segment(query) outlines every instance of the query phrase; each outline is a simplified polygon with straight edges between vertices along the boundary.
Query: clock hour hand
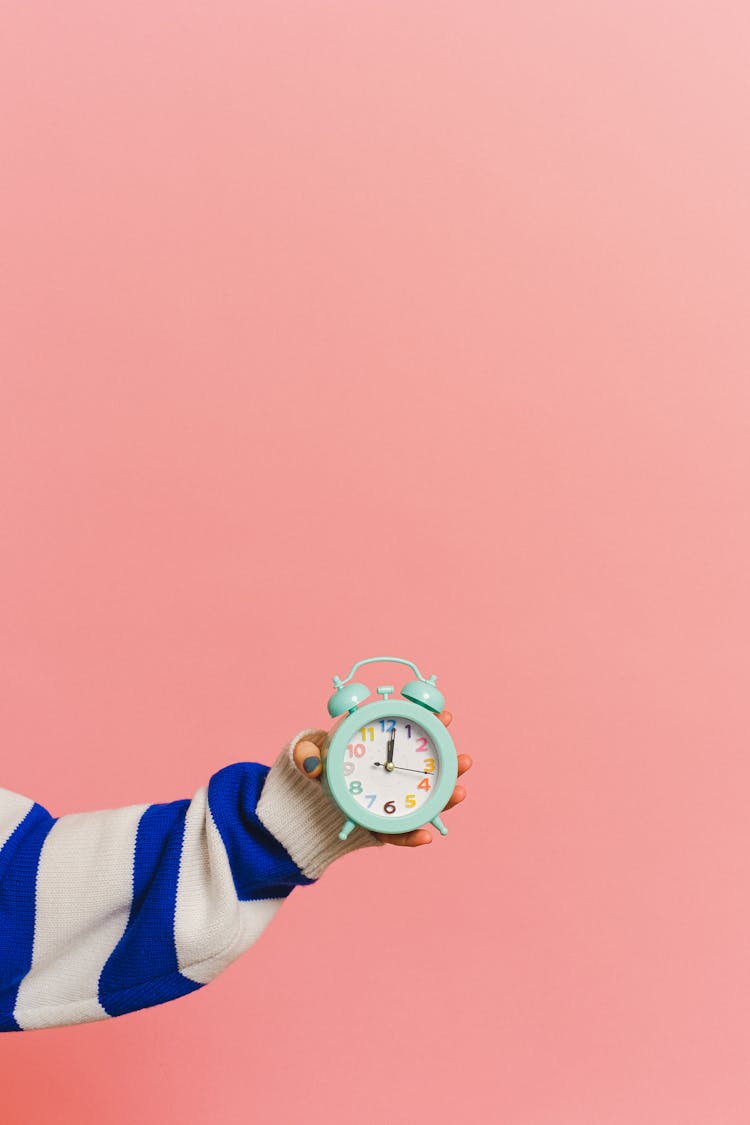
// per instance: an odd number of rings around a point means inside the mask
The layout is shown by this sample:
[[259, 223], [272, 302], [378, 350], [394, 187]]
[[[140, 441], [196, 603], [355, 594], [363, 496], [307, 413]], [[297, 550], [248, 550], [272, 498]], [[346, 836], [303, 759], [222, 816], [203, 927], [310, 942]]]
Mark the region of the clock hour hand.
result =
[[393, 767], [393, 757], [395, 745], [395, 724], [387, 743], [387, 756], [386, 763], [384, 763], [386, 770], [392, 771]]

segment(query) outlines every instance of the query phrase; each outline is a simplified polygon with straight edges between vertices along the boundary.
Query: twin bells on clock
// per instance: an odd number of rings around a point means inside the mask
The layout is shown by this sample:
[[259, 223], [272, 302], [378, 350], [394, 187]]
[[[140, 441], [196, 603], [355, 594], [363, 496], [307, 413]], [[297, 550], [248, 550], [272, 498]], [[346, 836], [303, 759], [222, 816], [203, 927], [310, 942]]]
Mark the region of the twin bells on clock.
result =
[[[400, 694], [409, 701], [421, 705], [437, 715], [444, 709], [444, 696], [435, 686], [436, 676], [431, 676], [427, 679], [422, 677], [415, 665], [408, 661], [393, 657], [380, 657], [360, 662], [354, 666], [346, 680], [342, 681], [337, 675], [332, 678], [336, 690], [328, 702], [328, 713], [334, 718], [346, 713], [351, 713], [371, 695], [371, 689], [362, 683], [350, 682], [350, 678], [356, 669], [363, 664], [373, 662], [396, 662], [406, 664], [413, 668], [419, 678], [411, 681], [402, 688]], [[394, 687], [385, 685], [377, 687], [377, 692], [385, 700], [396, 691]]]

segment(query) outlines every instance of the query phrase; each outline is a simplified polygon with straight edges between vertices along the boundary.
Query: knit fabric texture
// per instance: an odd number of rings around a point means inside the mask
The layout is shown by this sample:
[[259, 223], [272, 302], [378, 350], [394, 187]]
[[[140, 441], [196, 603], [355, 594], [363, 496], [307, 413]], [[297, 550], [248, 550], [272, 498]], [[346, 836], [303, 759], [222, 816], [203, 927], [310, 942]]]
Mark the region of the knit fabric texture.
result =
[[294, 887], [312, 884], [335, 858], [378, 842], [361, 828], [344, 841], [337, 840], [343, 817], [319, 783], [301, 776], [291, 757], [296, 742], [311, 731], [304, 731], [286, 747], [273, 766], [241, 762], [222, 769], [190, 799], [54, 817], [34, 801], [0, 788], [0, 1031], [27, 1030], [106, 1019], [182, 997], [209, 982], [256, 941]]

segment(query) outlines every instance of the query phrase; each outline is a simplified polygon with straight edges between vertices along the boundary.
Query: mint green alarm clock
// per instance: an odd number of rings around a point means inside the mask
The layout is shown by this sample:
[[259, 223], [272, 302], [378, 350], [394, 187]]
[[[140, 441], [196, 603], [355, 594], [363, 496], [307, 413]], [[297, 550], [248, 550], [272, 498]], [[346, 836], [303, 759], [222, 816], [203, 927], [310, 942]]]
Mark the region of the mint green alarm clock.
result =
[[[345, 840], [356, 825], [382, 833], [403, 833], [431, 822], [443, 836], [448, 833], [439, 815], [452, 794], [458, 771], [457, 755], [452, 738], [437, 715], [443, 710], [444, 698], [435, 686], [436, 676], [423, 677], [415, 664], [402, 658], [381, 656], [355, 662], [346, 678], [332, 677], [336, 691], [327, 704], [331, 717], [346, 716], [330, 737], [322, 782], [346, 818], [338, 837]], [[389, 685], [376, 687], [382, 701], [365, 703], [372, 689], [351, 680], [361, 666], [377, 662], [392, 662], [407, 665], [417, 676], [400, 690], [401, 699], [390, 699], [396, 689]]]

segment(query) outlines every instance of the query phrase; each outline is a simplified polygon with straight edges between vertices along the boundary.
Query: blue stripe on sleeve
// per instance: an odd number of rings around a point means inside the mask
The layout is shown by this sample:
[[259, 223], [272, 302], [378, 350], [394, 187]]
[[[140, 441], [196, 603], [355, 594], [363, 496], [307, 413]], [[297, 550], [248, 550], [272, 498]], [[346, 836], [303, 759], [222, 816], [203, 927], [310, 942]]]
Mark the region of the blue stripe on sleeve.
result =
[[238, 763], [226, 767], [215, 774], [209, 782], [208, 793], [209, 808], [222, 840], [229, 860], [238, 897], [242, 901], [286, 897], [295, 886], [311, 884], [315, 881], [304, 875], [274, 836], [269, 833], [257, 816], [255, 810], [270, 767], [255, 763]]
[[153, 804], [142, 815], [136, 838], [134, 868], [134, 892], [130, 915], [124, 935], [105, 964], [99, 983], [99, 1002], [112, 1017], [172, 1000], [194, 991], [202, 986], [179, 973], [174, 934], [174, 926], [178, 876], [188, 799], [167, 804]]
[[13, 1016], [20, 983], [31, 967], [33, 948], [37, 875], [41, 849], [56, 820], [44, 809], [35, 803], [24, 819], [16, 828], [0, 851], [0, 1032], [22, 1030]]

